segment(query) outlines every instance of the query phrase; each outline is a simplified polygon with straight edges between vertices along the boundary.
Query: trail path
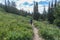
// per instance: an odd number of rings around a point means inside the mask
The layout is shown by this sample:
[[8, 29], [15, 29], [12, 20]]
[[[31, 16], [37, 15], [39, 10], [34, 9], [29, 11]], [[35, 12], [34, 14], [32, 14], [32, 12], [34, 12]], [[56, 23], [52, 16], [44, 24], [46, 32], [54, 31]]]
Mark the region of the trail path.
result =
[[38, 33], [38, 29], [32, 24], [34, 35], [33, 40], [45, 40], [43, 39], [40, 37], [39, 37]]

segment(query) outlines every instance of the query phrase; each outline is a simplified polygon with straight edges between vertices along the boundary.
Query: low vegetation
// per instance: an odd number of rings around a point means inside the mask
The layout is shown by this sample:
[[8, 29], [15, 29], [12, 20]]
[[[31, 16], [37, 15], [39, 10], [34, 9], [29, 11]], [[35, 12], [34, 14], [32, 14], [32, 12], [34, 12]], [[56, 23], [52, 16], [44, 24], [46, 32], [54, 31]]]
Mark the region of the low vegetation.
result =
[[[11, 13], [4, 12], [4, 10], [3, 9], [0, 9], [0, 40], [32, 40], [33, 37], [32, 35], [33, 35], [33, 32], [32, 32], [32, 26], [29, 24], [29, 19], [30, 17], [23, 17], [15, 14], [11, 14]], [[1, 11], [2, 10], [2, 11]], [[3, 12], [2, 12], [3, 11]]]
[[46, 39], [47, 40], [60, 40], [60, 30], [57, 26], [56, 28], [56, 25], [52, 24], [49, 24], [45, 22], [39, 22], [35, 21], [34, 23], [35, 25], [39, 30], [39, 35]]

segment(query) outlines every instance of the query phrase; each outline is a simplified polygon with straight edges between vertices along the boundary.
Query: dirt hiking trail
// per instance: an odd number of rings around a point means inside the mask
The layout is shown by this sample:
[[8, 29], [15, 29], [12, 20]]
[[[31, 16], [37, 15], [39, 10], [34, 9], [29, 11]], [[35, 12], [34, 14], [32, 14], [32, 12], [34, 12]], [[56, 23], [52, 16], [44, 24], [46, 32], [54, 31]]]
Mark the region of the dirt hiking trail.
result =
[[33, 23], [32, 26], [34, 35], [33, 40], [45, 40], [43, 39], [41, 38], [43, 37], [39, 37], [38, 30], [34, 25]]

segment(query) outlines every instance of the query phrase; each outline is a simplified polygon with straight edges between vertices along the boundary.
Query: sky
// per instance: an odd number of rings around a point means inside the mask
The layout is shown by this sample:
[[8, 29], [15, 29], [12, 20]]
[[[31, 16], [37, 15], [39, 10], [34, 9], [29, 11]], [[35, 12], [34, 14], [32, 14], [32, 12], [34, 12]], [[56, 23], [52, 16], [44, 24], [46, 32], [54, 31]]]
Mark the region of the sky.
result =
[[[34, 1], [38, 2], [38, 6], [39, 8], [38, 9], [40, 13], [42, 13], [45, 5], [46, 12], [48, 10], [48, 6], [49, 2], [52, 2], [52, 0], [9, 0], [11, 1], [15, 1], [16, 2], [16, 6], [19, 10], [23, 10], [31, 13], [33, 12], [34, 2]], [[4, 0], [0, 0], [0, 3], [3, 3], [4, 5]], [[53, 0], [53, 1], [54, 1], [55, 0]]]

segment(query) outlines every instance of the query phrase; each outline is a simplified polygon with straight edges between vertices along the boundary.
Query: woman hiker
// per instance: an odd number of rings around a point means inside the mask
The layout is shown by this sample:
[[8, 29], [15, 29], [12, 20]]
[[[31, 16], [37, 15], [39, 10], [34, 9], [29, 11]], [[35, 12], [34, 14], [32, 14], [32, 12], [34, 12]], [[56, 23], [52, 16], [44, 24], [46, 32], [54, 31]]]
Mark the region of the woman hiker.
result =
[[32, 26], [33, 21], [34, 20], [30, 19], [30, 23]]

